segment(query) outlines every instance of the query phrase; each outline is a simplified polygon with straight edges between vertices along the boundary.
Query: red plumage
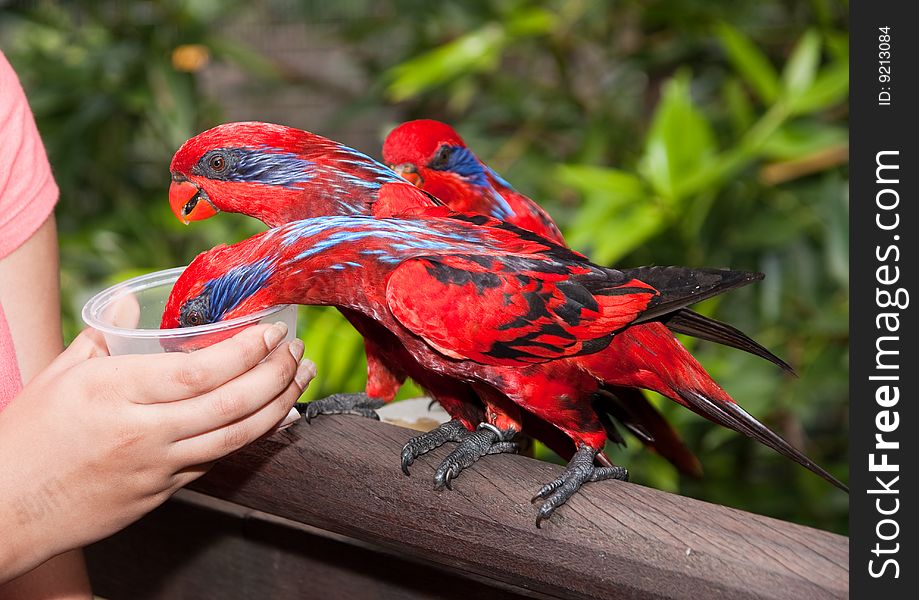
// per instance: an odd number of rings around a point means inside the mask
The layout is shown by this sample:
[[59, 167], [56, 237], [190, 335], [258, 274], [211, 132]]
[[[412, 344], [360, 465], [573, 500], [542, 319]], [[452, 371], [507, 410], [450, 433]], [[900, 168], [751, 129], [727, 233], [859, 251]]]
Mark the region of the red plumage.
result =
[[[573, 252], [500, 223], [483, 226], [471, 223], [469, 216], [412, 218], [327, 217], [296, 222], [258, 235], [234, 246], [217, 248], [196, 258], [176, 284], [163, 317], [164, 328], [184, 324], [192, 310], [199, 311], [194, 320], [212, 322], [280, 303], [327, 304], [354, 311], [393, 334], [414, 362], [426, 371], [470, 386], [496, 410], [485, 418], [500, 431], [520, 432], [520, 408], [554, 425], [592, 458], [603, 449], [608, 436], [590, 401], [594, 393], [611, 379], [655, 390], [709, 418], [754, 437], [798, 461], [835, 484], [842, 485], [738, 407], [681, 345], [673, 347], [679, 358], [660, 367], [654, 336], [670, 335], [663, 325], [655, 324], [622, 349], [612, 345], [632, 323], [656, 316], [660, 306], [669, 311], [757, 279], [754, 275], [734, 271], [669, 268], [646, 271], [667, 288], [636, 280], [620, 271], [595, 265]], [[458, 327], [445, 337], [442, 320], [428, 318], [472, 302], [491, 320], [480, 327]], [[434, 287], [442, 292], [419, 304], [417, 291]], [[635, 300], [604, 305], [604, 300], [621, 296]], [[544, 507], [540, 517], [548, 516], [556, 506]], [[521, 311], [503, 311], [508, 306], [528, 307]]]
[[[458, 133], [447, 124], [428, 119], [405, 122], [390, 132], [383, 144], [384, 161], [414, 184], [431, 193], [454, 210], [484, 214], [505, 220], [562, 245], [566, 245], [560, 230], [548, 214], [534, 201], [513, 189], [511, 185], [475, 156]], [[621, 408], [627, 411], [634, 425], [645, 430], [655, 430], [641, 439], [687, 473], [701, 474], [701, 467], [693, 454], [684, 446], [679, 437], [640, 392], [630, 392], [623, 385], [660, 390], [655, 373], [677, 363], [678, 357], [687, 354], [673, 335], [658, 323], [633, 326], [619, 334], [610, 350], [620, 352], [621, 370], [607, 373], [608, 389], [618, 397]], [[632, 358], [631, 349], [643, 343], [657, 354], [659, 363], [646, 368], [639, 368], [642, 363]], [[736, 345], [788, 366], [741, 334], [744, 344]], [[661, 393], [679, 401], [679, 395], [671, 391]], [[730, 343], [723, 337], [714, 341]]]
[[[838, 483], [735, 405], [661, 323], [637, 323], [640, 319], [674, 318], [685, 304], [707, 297], [698, 293], [705, 278], [712, 294], [753, 280], [749, 277], [728, 281], [724, 272], [646, 268], [624, 273], [592, 265], [583, 257], [540, 237], [487, 217], [446, 218], [448, 211], [438, 201], [360, 153], [319, 136], [282, 127], [247, 123], [221, 126], [188, 141], [174, 157], [170, 200], [178, 217], [191, 220], [222, 210], [247, 213], [272, 225], [299, 217], [327, 216], [323, 227], [341, 226], [333, 235], [305, 238], [291, 234], [306, 222], [283, 229], [298, 242], [279, 243], [276, 230], [262, 236], [259, 241], [232, 247], [238, 259], [219, 251], [195, 261], [181, 281], [195, 282], [259, 256], [298, 266], [282, 277], [272, 270], [274, 285], [265, 287], [233, 306], [231, 314], [254, 311], [258, 305], [290, 302], [337, 305], [364, 337], [368, 354], [368, 394], [390, 400], [406, 376], [414, 378], [469, 430], [482, 418], [481, 399], [487, 422], [505, 432], [518, 432], [533, 414], [558, 428], [593, 458], [612, 432], [605, 413], [611, 414], [684, 470], [695, 470], [699, 464], [644, 398], [616, 385], [653, 389], [721, 424], [754, 437]], [[533, 216], [550, 235], [555, 225], [536, 204], [518, 193], [511, 201], [491, 196], [501, 217]], [[433, 244], [425, 253], [409, 256], [373, 244], [396, 237], [409, 249], [414, 244]], [[721, 323], [735, 342], [730, 344], [763, 355], [751, 339]], [[622, 399], [591, 404], [590, 397], [606, 388], [621, 390]], [[449, 156], [463, 168], [484, 168], [469, 152]], [[503, 181], [489, 169], [479, 174], [486, 190]], [[175, 297], [189, 299], [204, 291], [176, 287]], [[700, 318], [681, 320], [704, 333], [711, 328]], [[400, 254], [396, 263], [381, 263], [379, 251]], [[438, 237], [428, 229], [438, 227], [460, 238]], [[303, 253], [300, 261], [285, 254], [294, 245]], [[473, 230], [488, 241], [484, 251], [480, 237], [468, 248]], [[402, 219], [374, 221], [360, 218], [360, 214]], [[171, 305], [166, 314], [175, 316], [179, 306]], [[349, 235], [361, 243], [345, 244]], [[601, 465], [611, 463], [600, 453]]]
[[[208, 218], [221, 211], [247, 214], [274, 226], [309, 217], [336, 215], [367, 214], [385, 216], [429, 208], [437, 204], [430, 197], [365, 155], [324, 137], [289, 127], [265, 123], [242, 122], [222, 125], [206, 131], [185, 142], [175, 154], [171, 163], [170, 205], [178, 218], [186, 222]], [[364, 337], [368, 366], [367, 395], [390, 402], [408, 373], [435, 397], [451, 415], [461, 419], [472, 429], [481, 418], [470, 417], [481, 410], [470, 389], [465, 395], [473, 407], [451, 408], [459, 405], [446, 397], [458, 395], [455, 389], [438, 393], [439, 386], [419, 375], [420, 369], [399, 363], [400, 350], [386, 332], [378, 330], [360, 314], [342, 310], [346, 317]], [[217, 171], [212, 163], [216, 159], [222, 160], [223, 168]]]
[[[448, 211], [437, 201], [362, 154], [315, 134], [279, 125], [246, 122], [221, 125], [188, 140], [176, 153], [171, 164], [170, 203], [177, 217], [187, 222], [213, 216], [217, 211], [238, 212], [258, 218], [271, 227], [297, 219], [330, 215], [367, 214], [382, 216], [406, 214], [445, 215]], [[342, 311], [364, 337], [368, 366], [367, 395], [390, 402], [404, 381], [406, 368], [391, 357], [398, 355], [392, 339], [381, 339], [386, 333], [367, 334], [372, 328], [361, 315]], [[687, 473], [699, 475], [702, 468], [691, 452], [680, 442], [678, 434], [660, 418], [652, 420], [644, 416], [657, 412], [640, 394], [631, 394], [616, 388], [615, 393], [631, 402], [646, 404], [629, 412], [643, 416], [637, 426], [652, 432], [642, 440]], [[280, 165], [292, 156], [303, 160], [298, 178], [289, 175], [282, 185], [267, 182], [270, 169], [247, 169], [248, 179], [232, 172], [241, 161], [233, 152], [261, 152], [258, 162], [269, 166], [272, 160]], [[511, 222], [544, 233], [552, 241], [561, 240], [561, 235], [546, 213], [527, 198], [520, 196], [516, 212], [509, 213]], [[412, 378], [442, 404], [449, 413], [472, 428], [475, 424], [466, 422], [470, 409], [450, 408], [457, 403], [444, 399], [437, 389], [415, 373]], [[479, 199], [470, 194], [466, 204], [453, 191], [448, 193], [452, 209], [487, 213]], [[209, 163], [216, 155], [224, 160], [224, 171], [216, 174]], [[458, 135], [449, 130], [437, 140], [462, 143]], [[556, 444], [549, 444], [567, 458], [572, 453]], [[466, 400], [478, 407], [474, 394], [470, 389]]]

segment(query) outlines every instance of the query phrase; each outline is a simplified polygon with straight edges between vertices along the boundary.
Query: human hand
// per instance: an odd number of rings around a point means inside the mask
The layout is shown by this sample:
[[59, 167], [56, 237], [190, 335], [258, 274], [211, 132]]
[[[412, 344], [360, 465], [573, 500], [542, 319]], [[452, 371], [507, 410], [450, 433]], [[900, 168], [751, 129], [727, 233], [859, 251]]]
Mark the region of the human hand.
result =
[[9, 532], [0, 551], [0, 581], [16, 576], [57, 553], [92, 542], [119, 530], [165, 501], [172, 493], [204, 473], [211, 463], [261, 436], [280, 423], [315, 374], [315, 365], [306, 359], [297, 366], [304, 349], [301, 340], [281, 344], [287, 328], [280, 324], [251, 327], [223, 342], [192, 353], [109, 356], [100, 333], [86, 329], [48, 368], [38, 375], [0, 416], [0, 529]]

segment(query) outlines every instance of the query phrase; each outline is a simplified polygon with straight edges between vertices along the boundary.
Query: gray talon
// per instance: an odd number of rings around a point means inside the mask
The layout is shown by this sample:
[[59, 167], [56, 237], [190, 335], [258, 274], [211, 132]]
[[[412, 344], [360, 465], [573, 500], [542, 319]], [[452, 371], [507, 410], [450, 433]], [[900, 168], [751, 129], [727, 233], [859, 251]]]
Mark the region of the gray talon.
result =
[[411, 475], [408, 468], [417, 457], [439, 447], [448, 441], [459, 442], [470, 432], [461, 421], [455, 419], [440, 425], [434, 429], [412, 438], [404, 445], [401, 454], [401, 461], [402, 471], [407, 475]]
[[385, 401], [371, 398], [365, 393], [341, 393], [296, 406], [308, 424], [313, 419], [321, 415], [348, 414], [379, 420], [379, 417], [375, 410], [385, 405]]
[[456, 448], [447, 456], [438, 468], [434, 477], [434, 490], [440, 490], [445, 487], [452, 490], [452, 480], [456, 479], [463, 470], [473, 464], [482, 457], [487, 455], [517, 451], [517, 446], [514, 442], [504, 441], [513, 437], [517, 432], [511, 431], [502, 432], [490, 424], [486, 427], [480, 426], [475, 432], [467, 432]]
[[531, 501], [546, 499], [537, 512], [536, 527], [541, 529], [541, 522], [551, 516], [555, 510], [573, 496], [585, 482], [611, 479], [628, 480], [628, 472], [625, 468], [617, 466], [609, 467], [595, 467], [593, 463], [598, 451], [582, 444], [569, 462], [567, 467], [560, 477], [542, 486]]

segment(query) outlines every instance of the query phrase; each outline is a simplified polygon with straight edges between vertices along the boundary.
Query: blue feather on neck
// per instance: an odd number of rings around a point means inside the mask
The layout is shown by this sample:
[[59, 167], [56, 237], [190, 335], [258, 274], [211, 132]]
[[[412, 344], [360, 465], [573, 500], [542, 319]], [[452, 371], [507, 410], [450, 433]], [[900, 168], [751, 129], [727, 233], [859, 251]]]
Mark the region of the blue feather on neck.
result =
[[225, 314], [233, 309], [260, 289], [274, 272], [275, 268], [275, 261], [270, 258], [263, 258], [253, 263], [234, 267], [219, 277], [208, 282], [204, 287], [209, 298], [208, 322], [215, 322], [221, 320]]
[[284, 152], [253, 151], [241, 153], [236, 167], [234, 180], [282, 186], [291, 189], [300, 188], [301, 184], [313, 178], [313, 172], [314, 164], [292, 153]]
[[463, 178], [469, 183], [483, 189], [483, 193], [491, 199], [491, 206], [490, 215], [501, 220], [510, 220], [515, 214], [509, 204], [489, 182], [486, 175], [486, 169], [493, 174], [495, 173], [489, 168], [484, 166], [468, 148], [460, 146], [450, 146], [451, 152], [445, 165], [432, 168], [453, 173]]
[[487, 186], [488, 184], [483, 166], [468, 148], [459, 146], [453, 146], [446, 165], [440, 169], [452, 172], [462, 177], [474, 185]]

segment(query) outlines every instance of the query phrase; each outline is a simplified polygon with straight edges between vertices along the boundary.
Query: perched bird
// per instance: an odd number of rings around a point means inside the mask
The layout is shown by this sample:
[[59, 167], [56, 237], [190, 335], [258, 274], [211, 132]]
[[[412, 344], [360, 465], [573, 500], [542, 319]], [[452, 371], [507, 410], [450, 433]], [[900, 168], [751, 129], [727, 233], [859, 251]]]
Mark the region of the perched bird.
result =
[[[557, 225], [545, 210], [534, 201], [521, 193], [473, 153], [459, 134], [448, 124], [430, 118], [404, 122], [390, 132], [384, 142], [382, 152], [384, 161], [403, 178], [435, 196], [454, 211], [485, 214], [531, 231], [561, 245], [567, 245]], [[654, 447], [684, 473], [699, 474], [701, 470], [699, 463], [640, 391], [617, 385], [600, 389], [608, 394], [598, 397], [598, 414], [612, 413], [636, 435]], [[665, 322], [671, 330], [737, 348], [765, 358], [790, 373], [794, 373], [790, 365], [736, 328], [686, 309], [667, 314]], [[614, 346], [631, 353], [637, 348], [659, 348], [662, 356], [669, 356], [677, 340], [658, 323], [633, 327], [622, 333]]]
[[[508, 182], [476, 156], [452, 127], [442, 122], [429, 119], [420, 119], [403, 123], [391, 131], [384, 142], [382, 154], [385, 162], [403, 178], [435, 196], [454, 211], [485, 214], [529, 230], [561, 245], [567, 245], [558, 227], [546, 211], [533, 200], [517, 191]], [[769, 360], [787, 372], [794, 373], [790, 365], [761, 345], [732, 326], [685, 309], [669, 315], [666, 323], [668, 328], [674, 331], [743, 350]]]
[[[175, 154], [171, 166], [170, 204], [177, 217], [186, 222], [207, 218], [221, 211], [245, 213], [274, 227], [297, 218], [364, 214], [383, 216], [411, 213], [419, 215], [442, 204], [430, 194], [422, 193], [382, 165], [352, 149], [312, 133], [278, 125], [248, 122], [220, 125], [188, 140]], [[686, 473], [700, 474], [700, 464], [654, 407], [636, 390], [610, 383], [596, 396], [596, 409], [614, 440], [621, 442], [614, 419]], [[364, 335], [368, 364], [368, 383], [365, 394], [342, 394], [309, 403], [306, 416], [339, 412], [371, 415], [377, 399], [390, 400], [404, 380], [408, 369], [393, 358], [394, 351], [380, 349], [381, 344], [394, 344], [393, 340], [375, 341], [375, 337], [386, 337], [386, 332], [375, 329], [359, 313], [341, 309], [350, 322]], [[711, 331], [718, 331], [719, 341], [777, 360], [758, 344], [734, 328], [688, 311], [676, 311], [666, 316], [668, 327], [712, 340]], [[402, 455], [404, 471], [417, 455], [449, 441], [474, 443], [478, 438], [469, 436], [469, 426], [460, 418], [436, 429], [432, 434], [410, 441]], [[514, 224], [531, 228], [557, 242], [561, 237], [550, 218], [531, 201], [517, 194], [511, 203], [516, 209], [497, 213], [510, 218]], [[630, 329], [622, 335], [644, 337], [647, 344], [678, 344], [657, 322]], [[478, 205], [463, 204], [450, 194], [451, 208], [473, 208], [474, 212], [494, 213]], [[437, 391], [413, 376], [436, 400], [441, 400]], [[476, 404], [476, 393], [467, 389], [467, 404]], [[435, 479], [439, 486], [444, 480], [443, 464]], [[552, 430], [538, 436], [558, 452], [560, 448], [544, 439]], [[528, 431], [539, 426], [539, 422], [528, 424]]]
[[335, 216], [297, 221], [268, 231], [231, 246], [219, 246], [196, 257], [176, 283], [164, 311], [163, 328], [220, 321], [282, 303], [334, 305], [356, 312], [392, 334], [425, 371], [468, 385], [489, 402], [483, 434], [485, 450], [521, 430], [522, 411], [536, 416], [562, 431], [577, 448], [564, 473], [535, 494], [544, 501], [537, 514], [537, 526], [588, 481], [626, 477], [626, 470], [610, 463], [602, 453], [608, 433], [591, 404], [598, 387], [610, 381], [655, 390], [711, 420], [759, 440], [845, 490], [845, 486], [738, 406], [681, 345], [675, 344], [667, 361], [642, 343], [614, 350], [611, 345], [632, 327], [760, 278], [759, 274], [725, 270], [648, 267], [635, 270], [641, 277], [591, 263], [583, 256], [519, 228], [481, 215], [451, 215], [442, 210], [440, 216], [385, 218]]

